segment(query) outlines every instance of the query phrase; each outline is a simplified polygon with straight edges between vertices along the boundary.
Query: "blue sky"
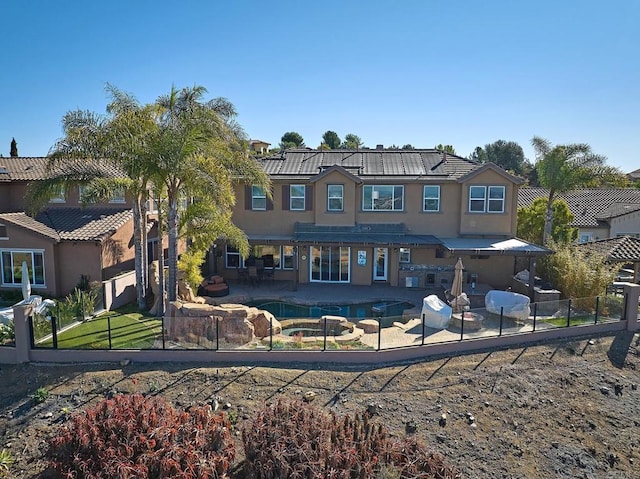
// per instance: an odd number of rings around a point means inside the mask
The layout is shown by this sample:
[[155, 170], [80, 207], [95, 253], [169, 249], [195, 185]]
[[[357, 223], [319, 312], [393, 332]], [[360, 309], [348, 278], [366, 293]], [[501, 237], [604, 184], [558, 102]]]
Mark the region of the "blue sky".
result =
[[447, 1], [443, 0], [291, 1], [137, 1], [3, 0], [0, 4], [3, 32], [0, 50], [4, 70], [0, 81], [0, 153], [8, 157], [11, 138], [15, 136], [21, 156], [43, 156], [61, 135], [60, 120], [66, 111], [76, 109], [104, 112], [107, 99], [103, 86], [108, 82], [135, 95], [141, 102], [150, 102], [171, 88], [198, 84], [207, 87], [211, 97], [224, 96], [236, 105], [239, 121], [250, 137], [277, 144], [285, 131], [299, 131], [308, 146], [317, 147], [325, 130], [358, 134], [368, 146], [410, 144], [428, 149], [439, 143], [452, 144], [463, 157], [475, 148], [500, 139], [517, 141], [531, 160], [535, 157], [529, 143], [535, 134], [556, 143], [588, 142], [595, 152], [606, 155], [610, 164], [628, 172], [640, 167], [640, 2], [613, 0]]

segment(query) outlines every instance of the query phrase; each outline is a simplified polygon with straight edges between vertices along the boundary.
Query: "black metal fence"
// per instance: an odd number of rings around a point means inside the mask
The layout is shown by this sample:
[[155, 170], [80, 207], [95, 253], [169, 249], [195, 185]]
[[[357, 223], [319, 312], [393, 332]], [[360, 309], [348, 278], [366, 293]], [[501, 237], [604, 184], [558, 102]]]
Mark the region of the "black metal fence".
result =
[[222, 318], [218, 316], [162, 318], [145, 317], [137, 319], [110, 312], [85, 321], [83, 312], [73, 315], [58, 308], [46, 316], [36, 315], [28, 318], [32, 348], [116, 350], [147, 349], [170, 350], [311, 350], [317, 351], [338, 350], [381, 350], [529, 333], [537, 331], [619, 321], [625, 318], [624, 304], [626, 298], [622, 296], [604, 296], [530, 304], [528, 314], [515, 317], [508, 308], [490, 311], [485, 308], [466, 310], [452, 315], [445, 328], [430, 328], [423, 314], [412, 317], [382, 317], [372, 314], [366, 317], [337, 319], [333, 316], [324, 316], [318, 319], [301, 318], [278, 321], [263, 315], [261, 322], [251, 323], [244, 318]]

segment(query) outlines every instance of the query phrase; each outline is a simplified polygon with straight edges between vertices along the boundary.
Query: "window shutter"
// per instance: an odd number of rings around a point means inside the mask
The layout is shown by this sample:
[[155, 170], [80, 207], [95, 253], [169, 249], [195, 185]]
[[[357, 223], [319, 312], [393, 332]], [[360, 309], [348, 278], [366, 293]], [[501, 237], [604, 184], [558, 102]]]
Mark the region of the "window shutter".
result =
[[282, 188], [282, 210], [290, 210], [290, 185], [283, 185]]
[[246, 185], [248, 186], [245, 186], [245, 210], [251, 210], [252, 208], [252, 189], [250, 185]]
[[305, 210], [308, 211], [312, 211], [313, 209], [313, 185], [307, 185], [305, 188]]

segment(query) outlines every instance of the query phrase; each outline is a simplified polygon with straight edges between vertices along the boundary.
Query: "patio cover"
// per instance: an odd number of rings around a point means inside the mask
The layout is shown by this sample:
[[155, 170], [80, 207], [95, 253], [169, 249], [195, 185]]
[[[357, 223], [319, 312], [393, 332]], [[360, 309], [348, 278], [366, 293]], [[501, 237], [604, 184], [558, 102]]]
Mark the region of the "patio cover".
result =
[[294, 241], [306, 243], [341, 244], [362, 244], [404, 246], [436, 246], [441, 245], [441, 241], [433, 235], [422, 235], [406, 234], [404, 224], [357, 224], [353, 226], [322, 226], [306, 223], [296, 223], [294, 231]]
[[552, 250], [538, 245], [533, 244], [517, 238], [504, 239], [488, 238], [441, 238], [442, 245], [446, 248], [453, 254], [488, 255], [532, 256], [544, 256], [552, 253]]

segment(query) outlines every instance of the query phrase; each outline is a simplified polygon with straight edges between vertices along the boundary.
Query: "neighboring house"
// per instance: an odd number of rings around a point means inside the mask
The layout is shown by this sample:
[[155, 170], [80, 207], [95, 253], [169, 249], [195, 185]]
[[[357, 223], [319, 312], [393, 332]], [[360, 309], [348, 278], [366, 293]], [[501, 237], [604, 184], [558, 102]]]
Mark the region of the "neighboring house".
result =
[[637, 284], [640, 279], [640, 238], [628, 236], [622, 236], [618, 237], [584, 243], [577, 246], [585, 251], [592, 251], [606, 255], [609, 261], [622, 264], [633, 264], [633, 276], [632, 281]]
[[[70, 188], [51, 199], [47, 208], [32, 217], [26, 213], [27, 203], [26, 195], [28, 183], [48, 178], [48, 158], [0, 157], [0, 267], [2, 274], [0, 281], [0, 289], [13, 289], [21, 287], [21, 263], [27, 261], [34, 294], [46, 293], [58, 297], [68, 294], [78, 283], [84, 274], [91, 281], [101, 281], [134, 268], [133, 217], [129, 200], [121, 193], [116, 193], [109, 202], [84, 207], [80, 205], [80, 188]], [[106, 176], [114, 176], [120, 173], [106, 161], [91, 165]], [[150, 230], [149, 238], [155, 234]]]
[[269, 149], [270, 143], [262, 141], [263, 140], [250, 140], [249, 142], [250, 150], [257, 153], [261, 154], [265, 154], [268, 153]]
[[[640, 237], [640, 189], [634, 188], [585, 188], [557, 194], [555, 198], [562, 198], [566, 200], [570, 210], [574, 216], [573, 226], [578, 228], [578, 242], [583, 243], [585, 242], [617, 237], [626, 235]], [[541, 188], [520, 188], [519, 193], [518, 207], [530, 206], [535, 198], [540, 197], [548, 198], [548, 190]]]
[[627, 176], [629, 179], [631, 181], [635, 183], [638, 182], [640, 182], [640, 169], [637, 169], [627, 174]]
[[[254, 257], [273, 259], [276, 278], [301, 283], [340, 283], [360, 285], [383, 283], [395, 286], [449, 287], [457, 257], [462, 257], [468, 279], [502, 288], [510, 286], [517, 257], [532, 258], [549, 253], [548, 249], [515, 239], [519, 185], [523, 182], [492, 163], [482, 165], [460, 157], [433, 150], [329, 150], [291, 149], [277, 155], [257, 159], [272, 179], [271, 195], [258, 186], [239, 185], [236, 191], [237, 200], [232, 219], [247, 234]], [[236, 249], [220, 240], [216, 248], [221, 254], [212, 268], [234, 279], [245, 264]]]

